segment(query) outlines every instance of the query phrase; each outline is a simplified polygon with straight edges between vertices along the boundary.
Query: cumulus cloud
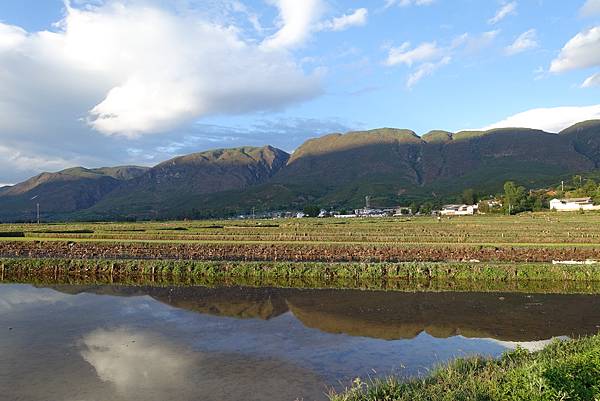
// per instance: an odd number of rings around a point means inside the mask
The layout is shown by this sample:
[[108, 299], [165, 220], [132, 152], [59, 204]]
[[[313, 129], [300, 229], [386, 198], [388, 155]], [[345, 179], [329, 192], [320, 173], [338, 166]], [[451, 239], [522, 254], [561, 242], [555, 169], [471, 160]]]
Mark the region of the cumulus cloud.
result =
[[324, 12], [324, 5], [321, 0], [305, 0], [301, 1], [293, 0], [269, 0], [269, 3], [275, 6], [279, 9], [279, 30], [274, 34], [263, 41], [262, 48], [271, 49], [279, 49], [297, 46], [305, 42], [309, 37]]
[[580, 14], [585, 17], [590, 17], [595, 16], [600, 14], [600, 0], [587, 0], [580, 10]]
[[539, 47], [537, 36], [537, 32], [535, 29], [531, 29], [518, 36], [516, 40], [509, 46], [505, 47], [505, 53], [508, 55], [514, 55]]
[[568, 41], [562, 49], [558, 57], [552, 61], [550, 68], [550, 72], [558, 73], [578, 69], [587, 68], [600, 65], [600, 25], [579, 33]]
[[368, 10], [365, 8], [359, 8], [352, 13], [343, 15], [339, 17], [334, 18], [321, 24], [320, 28], [321, 30], [342, 31], [347, 29], [351, 27], [360, 26], [366, 25], [368, 17]]
[[[208, 4], [199, 11], [181, 2], [162, 0], [104, 0], [100, 1], [78, 1], [67, 5], [63, 18], [48, 31], [28, 32], [20, 27], [0, 22], [0, 182], [17, 182], [43, 171], [54, 171], [77, 165], [92, 167], [125, 164], [150, 164], [160, 161], [157, 157], [169, 156], [156, 151], [161, 142], [175, 141], [191, 130], [194, 122], [213, 116], [234, 115], [283, 109], [287, 106], [313, 98], [322, 92], [322, 72], [318, 67], [311, 71], [295, 60], [295, 55], [287, 49], [265, 49], [260, 42], [266, 34], [254, 30], [251, 19], [260, 25], [253, 11], [234, 1], [222, 1], [213, 9]], [[225, 137], [213, 145], [198, 141], [196, 151], [205, 146], [226, 146], [229, 142]]]
[[600, 119], [600, 105], [593, 105], [582, 107], [567, 107], [541, 108], [529, 110], [509, 117], [503, 120], [488, 126], [482, 129], [504, 128], [513, 127], [540, 129], [549, 132], [559, 132], [579, 122], [589, 120]]
[[507, 17], [515, 14], [518, 6], [518, 3], [515, 1], [504, 4], [499, 8], [494, 16], [488, 20], [488, 23], [494, 25], [505, 19]]
[[596, 87], [600, 86], [600, 73], [597, 73], [589, 77], [582, 83], [581, 87], [583, 88], [587, 88]]
[[[7, 104], [15, 113], [0, 125], [12, 124], [31, 125], [45, 117], [39, 113], [40, 109], [55, 109], [57, 94], [67, 102], [89, 106], [85, 110], [75, 107], [65, 110], [71, 119], [86, 122], [102, 134], [134, 137], [149, 133], [163, 132], [203, 116], [275, 109], [316, 96], [320, 91], [319, 76], [306, 74], [285, 51], [268, 51], [241, 36], [238, 29], [193, 17], [173, 13], [140, 0], [128, 2], [114, 0], [99, 6], [73, 7], [67, 5], [67, 11], [56, 32], [26, 32], [18, 27], [0, 24], [0, 76], [10, 89], [22, 88], [27, 91], [5, 90], [0, 95], [0, 104]], [[39, 86], [29, 84], [32, 75], [22, 73], [23, 69], [35, 70]], [[284, 41], [287, 29], [283, 29], [271, 39], [274, 43]], [[54, 100], [49, 96], [38, 97], [43, 92], [53, 92]], [[77, 83], [64, 86], [65, 81]]]

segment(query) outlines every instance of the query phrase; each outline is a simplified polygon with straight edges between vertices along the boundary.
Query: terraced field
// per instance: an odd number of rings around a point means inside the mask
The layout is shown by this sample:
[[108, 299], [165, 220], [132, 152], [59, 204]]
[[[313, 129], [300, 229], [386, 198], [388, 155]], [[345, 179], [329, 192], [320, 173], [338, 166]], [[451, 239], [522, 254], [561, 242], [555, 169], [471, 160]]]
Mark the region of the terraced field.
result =
[[0, 238], [11, 241], [19, 237], [32, 240], [142, 241], [146, 242], [159, 241], [175, 243], [196, 242], [219, 243], [324, 243], [333, 244], [340, 243], [377, 245], [382, 244], [476, 244], [507, 245], [549, 244], [556, 245], [585, 245], [600, 246], [600, 213], [577, 214], [534, 213], [515, 216], [486, 216], [436, 219], [428, 217], [377, 219], [293, 219], [259, 220], [190, 221], [123, 223], [16, 224], [0, 224]]
[[[0, 253], [2, 272], [9, 266], [16, 269], [17, 264], [6, 261], [43, 259], [46, 266], [61, 266], [61, 271], [71, 272], [100, 271], [115, 274], [154, 274], [158, 271], [169, 274], [224, 275], [344, 276], [384, 278], [406, 278], [459, 277], [463, 278], [596, 280], [600, 278], [600, 266], [591, 262], [600, 259], [600, 214], [569, 214], [544, 213], [513, 216], [484, 216], [443, 219], [428, 217], [384, 219], [306, 219], [198, 221], [121, 223], [31, 224], [0, 225]], [[177, 267], [176, 260], [190, 262], [183, 268]], [[555, 265], [551, 263], [574, 262], [589, 264]], [[109, 269], [101, 262], [112, 261]]]

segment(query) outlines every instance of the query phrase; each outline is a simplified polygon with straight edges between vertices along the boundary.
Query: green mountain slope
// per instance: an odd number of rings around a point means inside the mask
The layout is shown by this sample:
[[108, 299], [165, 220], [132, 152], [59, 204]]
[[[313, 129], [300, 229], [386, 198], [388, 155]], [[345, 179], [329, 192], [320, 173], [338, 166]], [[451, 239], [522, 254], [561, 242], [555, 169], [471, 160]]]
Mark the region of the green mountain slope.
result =
[[2, 188], [0, 192], [0, 219], [5, 220], [22, 220], [29, 221], [35, 219], [37, 206], [39, 202], [41, 213], [43, 218], [60, 213], [67, 213], [89, 208], [117, 187], [123, 180], [140, 176], [148, 169], [144, 167], [126, 166], [120, 167], [93, 169], [79, 167], [67, 169], [56, 173], [43, 173], [17, 185]]
[[102, 219], [212, 217], [249, 213], [253, 208], [257, 211], [298, 209], [308, 204], [316, 204], [326, 207], [352, 208], [363, 205], [365, 196], [371, 196], [373, 205], [386, 206], [426, 200], [451, 201], [466, 188], [490, 194], [500, 191], [505, 180], [513, 180], [527, 187], [534, 188], [550, 184], [567, 175], [595, 172], [600, 168], [600, 121], [588, 121], [569, 128], [558, 134], [519, 128], [459, 132], [433, 131], [419, 138], [413, 131], [388, 128], [344, 134], [333, 134], [307, 141], [291, 155], [270, 146], [215, 150], [179, 157], [160, 164], [148, 170], [127, 168], [89, 170], [78, 168], [54, 174], [42, 174], [14, 187], [0, 189], [0, 218], [14, 217], [15, 210], [31, 215], [34, 206], [31, 198], [38, 194], [55, 204], [56, 219]]
[[599, 135], [600, 120], [593, 120], [582, 122], [562, 131], [559, 135], [569, 138], [576, 150], [580, 153], [586, 156], [595, 163], [595, 168], [600, 168], [600, 133]]
[[180, 157], [164, 162], [154, 167], [138, 178], [126, 182], [84, 214], [86, 218], [102, 218], [107, 215], [116, 218], [146, 218], [179, 217], [180, 211], [188, 211], [202, 207], [202, 197], [208, 194], [240, 190], [266, 182], [287, 163], [289, 156], [286, 152], [269, 146], [260, 148], [249, 147], [213, 150]]

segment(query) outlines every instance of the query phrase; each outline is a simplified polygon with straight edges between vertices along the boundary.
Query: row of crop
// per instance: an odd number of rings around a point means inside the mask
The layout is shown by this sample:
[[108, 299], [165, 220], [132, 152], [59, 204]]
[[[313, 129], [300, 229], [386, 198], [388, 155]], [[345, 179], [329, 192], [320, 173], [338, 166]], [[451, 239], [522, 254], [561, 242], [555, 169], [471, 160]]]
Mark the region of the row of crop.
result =
[[[436, 246], [389, 244], [353, 245], [341, 244], [231, 243], [155, 243], [133, 242], [78, 242], [56, 241], [0, 241], [0, 257], [45, 258], [90, 259], [157, 259], [210, 261], [214, 260], [233, 261], [282, 261], [305, 262], [429, 262], [491, 261], [500, 262], [537, 262], [600, 260], [600, 248], [590, 247], [514, 247], [506, 246], [442, 245]], [[572, 268], [579, 269], [580, 265]]]
[[9, 259], [0, 259], [0, 270], [3, 275], [28, 274], [53, 277], [60, 275], [104, 275], [112, 277], [132, 277], [141, 276], [158, 277], [163, 276], [183, 278], [217, 278], [232, 277], [243, 278], [317, 280], [351, 282], [375, 282], [383, 280], [442, 281], [528, 282], [533, 281], [577, 282], [588, 283], [600, 282], [600, 266], [592, 265], [575, 268], [560, 265], [538, 264], [534, 263], [526, 264], [488, 263], [481, 264], [467, 263], [434, 263], [430, 262], [384, 263], [320, 263], [290, 262], [239, 262], [203, 261], [126, 260], [115, 261], [103, 260], [61, 259]]
[[235, 241], [244, 242], [258, 241], [265, 242], [343, 242], [413, 243], [455, 243], [459, 244], [478, 243], [516, 243], [593, 244], [600, 243], [600, 234], [596, 235], [586, 234], [557, 236], [533, 235], [523, 236], [512, 234], [503, 235], [495, 237], [484, 234], [471, 234], [448, 236], [433, 234], [421, 235], [413, 234], [379, 236], [319, 235], [305, 235], [301, 236], [281, 234], [271, 235], [262, 235], [232, 234], [226, 235], [184, 234], [142, 233], [138, 234], [124, 233], [114, 233], [74, 234], [56, 233], [58, 234], [29, 232], [27, 233], [6, 233], [0, 236], [11, 237], [47, 238], [70, 239], [133, 240], [196, 241], [231, 242]]
[[[96, 273], [94, 268], [71, 270], [57, 267], [64, 266], [61, 262], [52, 261], [55, 266], [36, 269], [20, 265], [10, 264], [4, 259], [5, 270], [1, 272], [0, 283], [23, 283], [44, 286], [64, 285], [79, 286], [101, 285], [169, 287], [196, 286], [213, 288], [234, 287], [324, 289], [351, 289], [406, 292], [453, 292], [555, 294], [600, 294], [600, 282], [596, 281], [532, 280], [514, 280], [506, 281], [494, 280], [420, 279], [393, 279], [389, 278], [375, 279], [351, 279], [339, 277], [312, 276], [308, 277], [260, 275], [244, 276], [220, 275], [187, 275], [173, 274], [164, 269], [154, 275], [133, 273], [116, 275], [108, 273]], [[51, 262], [44, 259], [44, 263]]]

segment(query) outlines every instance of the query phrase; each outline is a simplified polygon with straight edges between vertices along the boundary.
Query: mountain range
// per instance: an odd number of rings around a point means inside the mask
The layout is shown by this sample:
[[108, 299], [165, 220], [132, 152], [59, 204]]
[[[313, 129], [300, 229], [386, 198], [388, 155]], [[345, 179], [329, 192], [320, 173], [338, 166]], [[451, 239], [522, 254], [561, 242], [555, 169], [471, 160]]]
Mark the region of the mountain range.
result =
[[513, 180], [526, 187], [533, 188], [554, 183], [569, 175], [595, 172], [600, 169], [600, 119], [577, 124], [558, 133], [519, 128], [459, 132], [433, 131], [420, 137], [413, 131], [387, 128], [341, 134], [332, 134], [308, 140], [291, 154], [271, 146], [212, 150], [174, 158], [151, 168], [132, 166], [92, 169], [77, 167], [54, 173], [43, 173], [17, 185], [0, 188], [0, 221], [32, 221], [39, 202], [43, 220], [112, 220], [222, 217], [247, 213], [251, 211], [297, 210], [311, 203], [325, 207], [346, 208], [361, 207], [367, 194], [376, 206], [387, 206], [432, 200], [439, 202], [451, 201], [466, 188], [472, 188], [479, 193], [492, 194], [500, 191], [505, 180]]

